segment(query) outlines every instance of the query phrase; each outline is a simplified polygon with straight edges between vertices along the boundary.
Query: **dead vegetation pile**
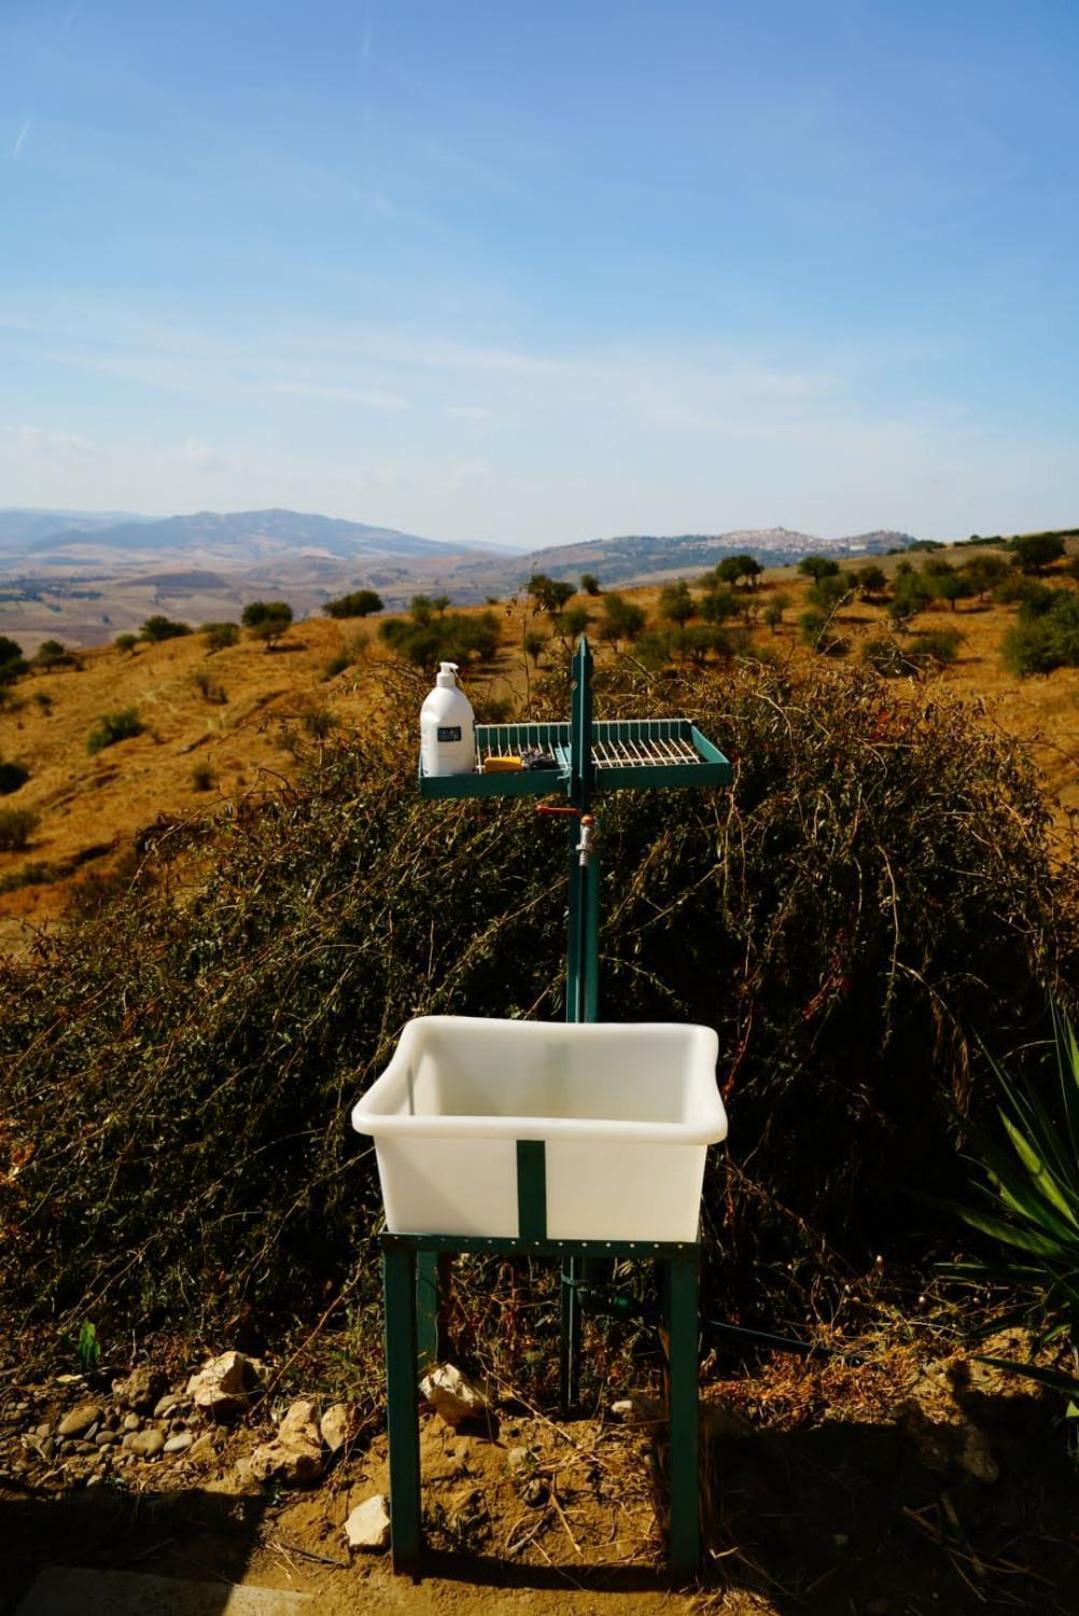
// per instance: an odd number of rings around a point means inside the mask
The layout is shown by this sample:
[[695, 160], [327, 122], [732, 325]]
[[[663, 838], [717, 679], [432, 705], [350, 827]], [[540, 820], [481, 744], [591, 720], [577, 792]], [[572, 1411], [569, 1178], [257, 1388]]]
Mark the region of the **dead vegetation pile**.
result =
[[[303, 780], [241, 803], [229, 819], [146, 832], [138, 874], [97, 908], [39, 943], [34, 958], [0, 965], [0, 1171], [6, 1180], [0, 1297], [8, 1316], [26, 1321], [94, 1317], [99, 1327], [217, 1329], [249, 1334], [320, 1317], [344, 1288], [349, 1308], [362, 1308], [378, 1283], [372, 1241], [381, 1212], [372, 1151], [347, 1126], [349, 1104], [383, 1065], [406, 1019], [422, 1012], [561, 1017], [565, 839], [526, 802], [428, 803], [417, 798], [412, 777], [415, 692], [387, 680], [377, 729], [314, 741]], [[691, 1019], [716, 1026], [732, 1128], [730, 1154], [716, 1158], [706, 1192], [705, 1226], [725, 1314], [801, 1316], [824, 1276], [838, 1286], [876, 1255], [924, 1262], [943, 1225], [912, 1193], [956, 1189], [955, 1118], [977, 1087], [976, 1033], [1002, 1053], [1026, 1044], [1043, 1029], [1048, 989], [1068, 1005], [1076, 978], [1075, 872], [1054, 864], [1037, 779], [1018, 745], [986, 732], [969, 709], [949, 698], [900, 699], [870, 672], [822, 666], [794, 673], [745, 664], [727, 678], [605, 674], [598, 709], [605, 716], [688, 712], [732, 756], [736, 774], [731, 791], [624, 793], [602, 802], [603, 909], [601, 1014], [614, 1020]], [[561, 714], [566, 696], [553, 680], [543, 699]]]

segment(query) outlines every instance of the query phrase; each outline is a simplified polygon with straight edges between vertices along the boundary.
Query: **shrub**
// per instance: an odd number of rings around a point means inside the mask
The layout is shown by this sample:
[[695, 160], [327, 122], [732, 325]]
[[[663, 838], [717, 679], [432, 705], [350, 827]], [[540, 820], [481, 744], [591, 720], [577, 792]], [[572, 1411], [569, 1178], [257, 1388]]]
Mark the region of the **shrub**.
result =
[[910, 676], [917, 674], [920, 666], [917, 660], [907, 652], [906, 646], [890, 636], [878, 635], [864, 642], [862, 653], [863, 661], [882, 677], [891, 678]]
[[1059, 667], [1079, 667], [1079, 593], [1068, 589], [1043, 589], [1026, 600], [1020, 610], [1019, 620], [1005, 634], [1002, 649], [1003, 660], [1009, 671], [1021, 677], [1039, 673], [1048, 673]]
[[226, 704], [228, 700], [226, 691], [205, 668], [197, 668], [191, 675], [191, 681], [193, 685], [205, 701], [215, 704]]
[[848, 582], [840, 574], [822, 576], [814, 582], [808, 592], [808, 599], [824, 613], [833, 613], [840, 605], [850, 601], [851, 591]]
[[554, 616], [560, 613], [576, 592], [574, 585], [568, 581], [552, 579], [541, 573], [535, 573], [528, 579], [527, 590], [533, 601], [533, 613], [542, 611]]
[[214, 654], [239, 643], [240, 635], [239, 626], [231, 622], [210, 622], [202, 625], [200, 631], [206, 639], [208, 654]]
[[141, 625], [140, 638], [150, 643], [159, 643], [169, 639], [188, 635], [192, 632], [190, 626], [185, 623], [169, 619], [163, 615], [157, 614], [150, 617]]
[[911, 567], [904, 571], [897, 571], [893, 587], [893, 596], [887, 607], [888, 616], [897, 627], [901, 627], [926, 608], [932, 598], [932, 590], [930, 584], [922, 574]]
[[40, 643], [31, 664], [35, 668], [47, 671], [60, 667], [77, 666], [77, 658], [65, 648], [61, 641], [49, 639]]
[[539, 666], [539, 660], [547, 645], [547, 636], [536, 630], [527, 630], [523, 638], [523, 648], [526, 655], [531, 658], [535, 666]]
[[809, 609], [802, 612], [798, 617], [799, 632], [803, 643], [823, 655], [843, 656], [849, 648], [849, 643], [836, 626], [832, 613], [817, 609]]
[[599, 630], [601, 638], [617, 645], [624, 640], [635, 641], [643, 633], [646, 623], [646, 614], [640, 606], [617, 593], [608, 593], [603, 598], [603, 615]]
[[976, 591], [974, 584], [964, 570], [960, 571], [950, 566], [929, 576], [931, 592], [934, 597], [948, 602], [953, 611], [957, 610], [959, 600], [973, 597]]
[[871, 564], [855, 569], [850, 575], [851, 581], [863, 599], [869, 600], [878, 598], [886, 593], [888, 585], [887, 575], [879, 565]]
[[122, 653], [128, 655], [133, 655], [139, 642], [138, 636], [130, 632], [123, 632], [116, 636], [113, 643], [116, 649]]
[[301, 724], [307, 735], [316, 740], [324, 740], [341, 724], [337, 714], [330, 708], [312, 705], [306, 708], [301, 715]]
[[210, 791], [215, 783], [215, 775], [211, 766], [205, 762], [194, 765], [191, 777], [192, 789], [200, 793]]
[[254, 601], [243, 607], [242, 618], [243, 625], [248, 628], [254, 638], [265, 643], [267, 651], [271, 651], [293, 621], [293, 611], [288, 603], [281, 601]]
[[1024, 573], [1039, 573], [1065, 554], [1065, 542], [1062, 536], [1051, 532], [1017, 536], [1010, 541], [1008, 547], [1013, 555], [1015, 565]]
[[633, 657], [645, 669], [656, 672], [668, 667], [672, 661], [670, 635], [656, 630], [651, 630], [642, 634], [633, 646]]
[[[372, 1153], [348, 1126], [348, 1106], [382, 1068], [405, 1020], [423, 1012], [560, 1019], [564, 955], [565, 839], [538, 836], [530, 803], [430, 802], [417, 797], [406, 747], [423, 683], [403, 675], [400, 700], [388, 686], [382, 722], [326, 746], [321, 764], [241, 818], [190, 827], [201, 879], [169, 880], [169, 860], [184, 847], [176, 833], [147, 846], [143, 876], [98, 911], [37, 942], [36, 961], [0, 961], [0, 1075], [10, 1136], [39, 1146], [6, 1190], [2, 1295], [20, 1317], [58, 1319], [76, 1308], [103, 1323], [187, 1325], [216, 1335], [249, 1305], [264, 1330], [318, 1314], [346, 1279], [357, 1309], [377, 1294], [371, 1237], [381, 1213]], [[790, 671], [736, 665], [722, 681], [687, 670], [665, 677], [605, 669], [603, 717], [691, 715], [738, 764], [730, 791], [611, 793], [603, 808], [601, 1014], [610, 1020], [688, 1020], [716, 1027], [736, 1149], [712, 1162], [704, 1191], [711, 1289], [729, 1307], [800, 1307], [810, 1282], [828, 1296], [822, 1251], [859, 1266], [909, 1253], [912, 1185], [955, 1200], [954, 1105], [971, 1105], [972, 1028], [996, 1048], [1028, 1042], [1045, 1010], [1038, 978], [1073, 995], [1078, 962], [1073, 876], [1055, 877], [1046, 811], [1027, 755], [944, 691], [891, 703], [873, 674], [813, 661]], [[919, 1236], [951, 1230], [951, 1215], [918, 1214]], [[480, 1282], [498, 1292], [499, 1269], [480, 1268]]]
[[697, 613], [697, 605], [684, 579], [667, 585], [661, 589], [658, 606], [659, 614], [662, 620], [683, 627]]
[[16, 852], [24, 850], [39, 822], [39, 816], [32, 811], [23, 809], [8, 808], [0, 810], [0, 852]]
[[568, 607], [554, 619], [556, 630], [565, 637], [575, 641], [579, 635], [586, 632], [592, 620], [591, 615], [587, 608], [583, 605]]
[[516, 714], [516, 706], [512, 697], [493, 697], [489, 692], [475, 698], [473, 705], [478, 722], [488, 724], [504, 724], [512, 721]]
[[0, 894], [24, 889], [30, 887], [53, 884], [68, 877], [74, 872], [75, 866], [69, 861], [34, 860], [0, 877]]
[[597, 597], [601, 592], [601, 586], [596, 575], [586, 572], [580, 576], [580, 591], [590, 597]]
[[965, 566], [963, 571], [974, 593], [982, 600], [1008, 576], [1010, 570], [1007, 563], [1003, 557], [993, 554], [973, 557]]
[[963, 636], [957, 629], [940, 629], [914, 634], [907, 643], [907, 654], [919, 665], [932, 664], [939, 668], [953, 664], [957, 660], [960, 646], [963, 642]]
[[[990, 1066], [1001, 1097], [998, 1127], [976, 1129], [970, 1147], [982, 1170], [978, 1204], [956, 1209], [968, 1225], [1004, 1249], [993, 1263], [976, 1262], [958, 1270], [958, 1277], [983, 1283], [1004, 1281], [1025, 1300], [1025, 1321], [1033, 1331], [1032, 1358], [1049, 1344], [1072, 1361], [1066, 1371], [1021, 1362], [984, 1359], [1067, 1395], [1072, 1417], [1079, 1415], [1079, 1377], [1074, 1370], [1079, 1343], [1079, 1046], [1066, 1016], [1054, 1015], [1054, 1058], [1040, 1069], [1008, 1074], [990, 1057]], [[1010, 1307], [1008, 1323], [1015, 1321]]]
[[127, 739], [137, 736], [143, 732], [143, 726], [134, 707], [105, 714], [98, 719], [88, 735], [87, 750], [92, 755]]
[[711, 625], [701, 624], [688, 626], [682, 630], [678, 638], [678, 647], [682, 656], [698, 666], [703, 665], [711, 655], [717, 655], [726, 660], [733, 652], [732, 638], [721, 629]]
[[383, 611], [383, 601], [376, 591], [369, 589], [363, 589], [342, 596], [327, 602], [324, 608], [326, 614], [334, 619], [363, 617]]
[[44, 716], [51, 714], [53, 707], [53, 701], [51, 696], [45, 691], [38, 690], [33, 693], [33, 700], [36, 705]]
[[437, 621], [421, 622], [389, 618], [379, 625], [379, 636], [405, 659], [422, 668], [431, 669], [445, 659], [463, 666], [471, 661], [486, 662], [493, 659], [499, 646], [499, 624], [493, 612], [486, 611], [475, 616], [452, 614]]
[[765, 605], [763, 613], [764, 621], [773, 634], [777, 633], [779, 628], [783, 624], [784, 612], [791, 605], [790, 597], [785, 593], [780, 591], [771, 595]]
[[0, 635], [0, 685], [12, 682], [26, 671], [27, 665], [23, 657], [20, 645], [8, 637]]
[[701, 600], [700, 614], [707, 622], [718, 624], [725, 622], [740, 612], [741, 604], [730, 588], [713, 588], [705, 593]]
[[864, 661], [883, 677], [895, 677], [914, 676], [930, 668], [939, 669], [954, 663], [964, 636], [956, 629], [941, 629], [913, 635], [901, 643], [888, 636], [876, 636], [865, 643], [862, 654]]
[[713, 570], [713, 576], [717, 584], [735, 585], [740, 579], [744, 581], [746, 587], [755, 587], [763, 569], [756, 559], [751, 555], [744, 553], [724, 558]]
[[323, 672], [323, 681], [329, 682], [347, 670], [351, 665], [351, 659], [344, 653], [337, 653], [326, 662]]
[[824, 578], [837, 575], [840, 571], [839, 564], [836, 560], [818, 555], [810, 555], [801, 559], [798, 564], [798, 572], [817, 581]]
[[30, 771], [21, 763], [14, 761], [5, 761], [0, 757], [0, 796], [10, 795], [20, 789], [30, 778]]

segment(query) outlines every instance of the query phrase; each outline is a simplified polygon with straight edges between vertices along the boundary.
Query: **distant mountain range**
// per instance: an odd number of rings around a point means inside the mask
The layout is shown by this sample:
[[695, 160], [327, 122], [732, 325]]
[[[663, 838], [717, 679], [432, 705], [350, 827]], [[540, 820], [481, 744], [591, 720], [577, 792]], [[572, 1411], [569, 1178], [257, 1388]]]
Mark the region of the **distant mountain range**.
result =
[[544, 548], [526, 554], [485, 544], [448, 543], [392, 529], [313, 514], [276, 509], [233, 513], [202, 512], [160, 519], [115, 512], [0, 510], [0, 632], [64, 639], [89, 645], [139, 623], [153, 609], [194, 622], [237, 616], [242, 603], [258, 596], [289, 599], [298, 617], [319, 612], [330, 597], [358, 587], [376, 588], [390, 608], [404, 606], [415, 592], [439, 592], [464, 605], [513, 593], [536, 571], [571, 580], [592, 571], [604, 587], [654, 582], [702, 573], [727, 555], [747, 551], [769, 566], [787, 564], [811, 553], [840, 556], [877, 553], [915, 543], [911, 535], [886, 529], [831, 540], [781, 527], [676, 536], [630, 535]]
[[143, 520], [126, 512], [101, 512], [12, 508], [0, 510], [0, 552], [8, 550], [27, 551], [36, 541], [80, 529], [101, 529], [117, 524]]
[[85, 513], [0, 511], [0, 548], [21, 550], [30, 558], [114, 559], [116, 555], [157, 557], [162, 553], [246, 567], [274, 556], [309, 553], [346, 560], [375, 556], [410, 556], [467, 552], [468, 545], [451, 545], [394, 530], [318, 515], [273, 509], [225, 514], [208, 511], [159, 519], [127, 515], [89, 516]]

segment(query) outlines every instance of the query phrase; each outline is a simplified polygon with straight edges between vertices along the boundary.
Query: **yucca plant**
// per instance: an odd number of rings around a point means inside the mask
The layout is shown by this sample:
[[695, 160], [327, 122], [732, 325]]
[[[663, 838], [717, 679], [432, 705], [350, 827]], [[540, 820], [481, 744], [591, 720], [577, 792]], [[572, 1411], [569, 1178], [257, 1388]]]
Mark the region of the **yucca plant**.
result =
[[1067, 1395], [1069, 1417], [1079, 1418], [1079, 1213], [1079, 1048], [1070, 1020], [1054, 1007], [1053, 1018], [1057, 1098], [1042, 1072], [1014, 1078], [989, 1057], [1002, 1098], [998, 1113], [1004, 1133], [998, 1137], [983, 1129], [973, 1135], [973, 1151], [986, 1177], [977, 1187], [981, 1204], [957, 1208], [964, 1222], [1006, 1247], [1002, 1262], [965, 1264], [952, 1272], [961, 1277], [999, 1278], [1030, 1295], [1028, 1304], [1010, 1320], [1023, 1319], [1034, 1331], [1034, 1352], [1055, 1345], [1069, 1367], [1050, 1367], [986, 1357], [982, 1359]]

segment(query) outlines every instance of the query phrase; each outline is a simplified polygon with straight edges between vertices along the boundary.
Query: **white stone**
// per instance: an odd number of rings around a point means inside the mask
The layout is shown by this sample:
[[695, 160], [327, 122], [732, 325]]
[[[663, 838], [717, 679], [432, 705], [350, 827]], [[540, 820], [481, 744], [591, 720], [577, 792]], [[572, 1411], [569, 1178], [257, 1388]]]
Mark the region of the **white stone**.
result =
[[257, 1482], [276, 1479], [286, 1486], [291, 1487], [310, 1485], [320, 1479], [323, 1468], [321, 1448], [295, 1438], [288, 1441], [277, 1439], [259, 1446], [251, 1454], [249, 1464], [250, 1473]]
[[454, 1427], [465, 1421], [479, 1417], [487, 1411], [488, 1404], [483, 1392], [453, 1364], [442, 1364], [434, 1367], [420, 1382], [421, 1394], [443, 1420]]
[[253, 1361], [238, 1351], [230, 1351], [210, 1359], [188, 1382], [187, 1395], [193, 1399], [196, 1406], [216, 1419], [227, 1419], [243, 1411], [259, 1387], [258, 1371]]
[[297, 1400], [289, 1408], [279, 1424], [278, 1436], [281, 1441], [286, 1443], [297, 1442], [309, 1444], [317, 1450], [321, 1441], [318, 1424], [318, 1406], [309, 1400]]
[[667, 1412], [663, 1403], [645, 1393], [634, 1391], [628, 1397], [618, 1400], [610, 1406], [612, 1415], [628, 1423], [655, 1423], [667, 1420]]
[[322, 1440], [331, 1451], [336, 1453], [357, 1435], [358, 1429], [357, 1412], [354, 1405], [342, 1403], [336, 1403], [327, 1408], [321, 1419], [319, 1429]]
[[385, 1495], [377, 1494], [366, 1500], [355, 1508], [346, 1520], [344, 1528], [348, 1544], [352, 1548], [374, 1551], [384, 1550], [390, 1542], [390, 1520], [388, 1500]]

